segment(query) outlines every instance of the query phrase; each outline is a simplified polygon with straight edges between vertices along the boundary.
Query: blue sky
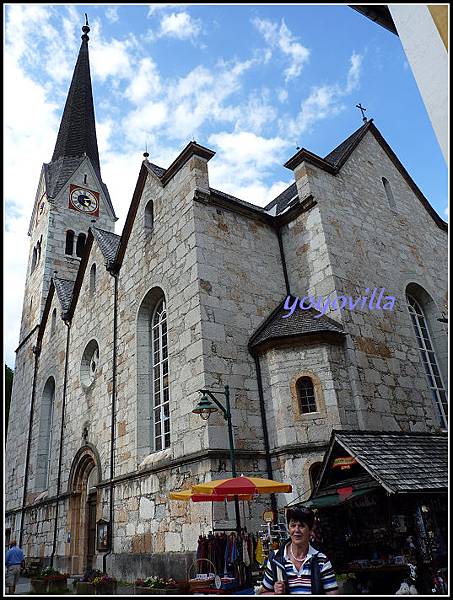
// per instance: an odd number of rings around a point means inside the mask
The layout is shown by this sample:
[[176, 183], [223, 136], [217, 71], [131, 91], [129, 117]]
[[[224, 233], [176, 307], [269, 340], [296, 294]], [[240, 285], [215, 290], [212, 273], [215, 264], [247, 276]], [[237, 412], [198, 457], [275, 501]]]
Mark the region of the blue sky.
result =
[[[356, 105], [360, 101], [418, 186], [442, 218], [447, 219], [447, 169], [399, 38], [345, 5], [134, 5], [48, 5], [18, 4], [5, 6], [5, 105], [5, 303], [5, 361], [12, 367], [18, 335], [29, 246], [27, 230], [42, 163], [50, 160], [79, 47], [85, 11], [90, 19], [90, 57], [102, 174], [119, 217], [115, 233], [121, 233], [141, 163], [145, 142], [152, 162], [167, 168], [191, 138], [217, 152], [210, 162], [210, 186], [264, 206], [293, 181], [293, 174], [282, 166], [300, 145], [323, 157], [363, 123]], [[27, 177], [22, 176], [26, 157]]]

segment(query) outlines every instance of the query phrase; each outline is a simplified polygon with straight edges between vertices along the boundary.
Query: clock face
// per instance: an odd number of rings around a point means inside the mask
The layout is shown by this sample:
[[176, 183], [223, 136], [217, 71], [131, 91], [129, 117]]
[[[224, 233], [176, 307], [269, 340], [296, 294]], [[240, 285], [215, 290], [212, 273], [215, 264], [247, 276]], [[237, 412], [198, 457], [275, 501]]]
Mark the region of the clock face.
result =
[[99, 207], [99, 194], [84, 188], [71, 185], [70, 194], [70, 207], [85, 213], [98, 215]]

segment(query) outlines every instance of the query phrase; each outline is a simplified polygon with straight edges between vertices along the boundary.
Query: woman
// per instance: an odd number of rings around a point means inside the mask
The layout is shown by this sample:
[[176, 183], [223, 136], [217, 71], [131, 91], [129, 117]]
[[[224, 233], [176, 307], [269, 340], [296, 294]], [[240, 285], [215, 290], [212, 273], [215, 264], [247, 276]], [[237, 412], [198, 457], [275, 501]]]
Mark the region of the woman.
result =
[[304, 507], [295, 507], [287, 510], [286, 515], [290, 539], [285, 541], [275, 555], [271, 555], [266, 563], [262, 585], [259, 594], [338, 594], [338, 588], [334, 571], [328, 558], [321, 552], [313, 548], [309, 542], [312, 533], [315, 517], [313, 511]]

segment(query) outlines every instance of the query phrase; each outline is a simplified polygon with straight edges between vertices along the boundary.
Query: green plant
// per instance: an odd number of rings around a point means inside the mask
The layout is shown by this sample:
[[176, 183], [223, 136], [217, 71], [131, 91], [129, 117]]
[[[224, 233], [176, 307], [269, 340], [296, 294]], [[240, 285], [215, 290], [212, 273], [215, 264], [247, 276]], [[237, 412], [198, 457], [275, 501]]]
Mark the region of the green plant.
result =
[[[159, 589], [176, 588], [177, 586], [176, 581], [171, 578], [162, 578], [158, 576], [152, 576], [142, 580], [137, 580], [136, 585], [140, 585], [154, 589]], [[139, 581], [144, 583], [137, 583]]]

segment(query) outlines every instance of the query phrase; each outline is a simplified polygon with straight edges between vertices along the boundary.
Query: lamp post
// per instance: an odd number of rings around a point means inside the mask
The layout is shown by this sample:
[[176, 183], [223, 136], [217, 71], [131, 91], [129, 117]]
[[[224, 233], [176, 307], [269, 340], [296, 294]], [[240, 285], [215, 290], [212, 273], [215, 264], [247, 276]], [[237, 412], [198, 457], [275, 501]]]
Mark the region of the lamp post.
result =
[[[229, 439], [231, 465], [233, 478], [237, 477], [235, 458], [235, 454], [233, 433], [231, 415], [229, 386], [225, 385], [224, 392], [220, 391], [215, 393], [225, 395], [225, 407], [220, 403], [211, 391], [203, 389], [199, 390], [202, 395], [197, 405], [192, 411], [195, 414], [199, 414], [203, 420], [208, 420], [211, 413], [216, 412], [220, 409], [224, 418], [227, 422]], [[239, 505], [238, 497], [234, 496], [236, 523], [236, 528], [238, 535], [241, 531]]]

